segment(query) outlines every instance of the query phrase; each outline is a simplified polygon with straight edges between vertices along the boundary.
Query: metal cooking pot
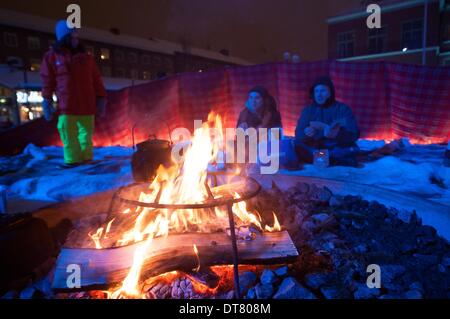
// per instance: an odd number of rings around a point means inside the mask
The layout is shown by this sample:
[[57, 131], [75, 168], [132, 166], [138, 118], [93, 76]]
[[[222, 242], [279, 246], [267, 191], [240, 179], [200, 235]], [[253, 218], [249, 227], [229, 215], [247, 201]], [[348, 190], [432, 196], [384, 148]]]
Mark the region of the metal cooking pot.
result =
[[166, 140], [157, 139], [153, 134], [153, 138], [150, 138], [138, 144], [134, 147], [135, 151], [132, 157], [132, 169], [133, 177], [136, 182], [151, 182], [155, 176], [158, 168], [161, 165], [169, 167], [171, 163], [171, 159], [172, 143]]

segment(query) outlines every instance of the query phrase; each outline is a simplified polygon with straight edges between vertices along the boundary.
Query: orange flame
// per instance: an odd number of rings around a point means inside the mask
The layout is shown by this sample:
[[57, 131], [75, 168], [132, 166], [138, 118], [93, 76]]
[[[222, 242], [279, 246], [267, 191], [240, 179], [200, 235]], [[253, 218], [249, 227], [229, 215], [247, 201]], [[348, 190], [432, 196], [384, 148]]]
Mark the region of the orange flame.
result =
[[277, 218], [274, 212], [272, 212], [273, 214], [274, 219], [274, 223], [273, 227], [271, 227], [267, 225], [265, 226], [265, 230], [269, 232], [272, 232], [281, 231], [281, 227]]
[[108, 238], [107, 235], [110, 231], [111, 227], [112, 224], [115, 219], [114, 217], [107, 225], [104, 238], [106, 238], [104, 239]]
[[[206, 185], [208, 164], [215, 162], [222, 148], [223, 136], [221, 117], [210, 112], [207, 122], [203, 123], [201, 127], [195, 130], [190, 144], [184, 154], [183, 161], [168, 168], [160, 166], [157, 171], [156, 176], [151, 183], [147, 192], [140, 193], [139, 202], [158, 202], [162, 204], [182, 204], [205, 203], [212, 195], [215, 199], [227, 196], [242, 198], [234, 188], [240, 185], [233, 184], [222, 186], [212, 187], [209, 193]], [[138, 298], [143, 296], [138, 288], [142, 267], [148, 255], [153, 242], [153, 238], [168, 236], [169, 232], [175, 232], [179, 233], [190, 231], [205, 232], [214, 229], [226, 230], [228, 223], [227, 209], [217, 207], [213, 209], [184, 209], [180, 210], [158, 209], [138, 207], [134, 211], [137, 216], [132, 227], [120, 234], [117, 244], [122, 245], [140, 242], [134, 253], [132, 266], [120, 289], [113, 292], [110, 298], [119, 298], [124, 296]], [[232, 210], [239, 223], [246, 225], [253, 224], [262, 231], [262, 218], [257, 212], [250, 212], [244, 200], [233, 205]], [[103, 248], [100, 241], [104, 228], [100, 227], [96, 233], [90, 236], [98, 249]], [[265, 231], [277, 231], [281, 229], [277, 219], [274, 213], [274, 227], [265, 226]], [[195, 244], [193, 248], [198, 262], [197, 272], [200, 268], [200, 260], [197, 247]], [[110, 230], [114, 218], [106, 227], [106, 235]], [[130, 215], [133, 211], [128, 208], [121, 213]]]
[[103, 232], [103, 227], [101, 227], [97, 229], [96, 233], [91, 235], [90, 233], [88, 234], [94, 242], [95, 244], [96, 249], [102, 249], [102, 246], [100, 242], [101, 236]]
[[201, 266], [200, 264], [200, 260], [198, 250], [196, 245], [194, 243], [193, 248], [196, 258], [198, 266], [196, 267], [194, 271], [197, 272], [199, 271]]

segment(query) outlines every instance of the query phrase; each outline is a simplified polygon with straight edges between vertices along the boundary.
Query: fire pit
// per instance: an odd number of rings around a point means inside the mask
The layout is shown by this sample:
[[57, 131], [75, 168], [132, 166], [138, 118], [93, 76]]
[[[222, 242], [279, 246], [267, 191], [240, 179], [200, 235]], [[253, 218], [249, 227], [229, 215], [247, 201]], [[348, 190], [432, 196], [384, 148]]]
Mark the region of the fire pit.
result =
[[[78, 223], [60, 253], [50, 279], [57, 298], [217, 298], [244, 297], [249, 299], [374, 298], [421, 298], [446, 296], [448, 284], [449, 245], [431, 226], [422, 225], [414, 212], [398, 211], [364, 199], [337, 195], [323, 185], [330, 185], [330, 180], [318, 187], [313, 183], [296, 182], [296, 178], [277, 176], [266, 181], [259, 175], [258, 181], [237, 171], [226, 173], [212, 173], [209, 166], [216, 158], [219, 149], [214, 138], [208, 131], [209, 125], [219, 126], [211, 120], [196, 131], [185, 154], [183, 161], [168, 168], [160, 167], [152, 182], [129, 185], [118, 190], [113, 197], [109, 210], [100, 221]], [[368, 266], [379, 266], [381, 278], [375, 289], [368, 286]]]
[[[282, 188], [259, 179], [262, 187], [257, 196], [232, 205], [236, 227], [237, 244], [239, 255], [240, 296], [248, 299], [325, 298], [363, 299], [372, 298], [386, 299], [423, 298], [448, 298], [450, 244], [443, 238], [439, 237], [434, 228], [423, 224], [413, 211], [401, 211], [359, 197], [334, 194], [326, 187], [311, 183], [309, 178], [289, 178], [276, 177]], [[221, 232], [201, 232], [197, 231], [174, 233], [167, 237], [155, 236], [140, 269], [139, 280], [142, 294], [137, 297], [165, 299], [228, 298], [236, 297], [233, 288], [234, 273], [232, 248], [230, 238], [225, 230]], [[64, 248], [59, 256], [55, 271], [51, 271], [44, 279], [29, 286], [20, 293], [20, 298], [25, 298], [35, 291], [32, 298], [39, 298], [39, 293], [48, 298], [99, 298], [128, 297], [120, 288], [133, 266], [138, 246], [146, 243], [146, 237], [137, 242], [112, 244], [108, 242], [117, 231], [118, 224], [114, 221], [108, 231], [109, 220], [106, 214], [77, 219], [73, 232], [81, 239], [89, 239], [89, 243], [75, 241], [71, 235], [65, 244], [74, 248]], [[252, 212], [254, 208], [264, 217], [276, 211], [284, 231], [270, 232], [256, 231], [257, 237], [252, 240], [245, 240], [239, 227], [239, 221], [234, 208], [244, 202]], [[66, 288], [67, 268], [71, 264], [80, 265], [81, 283], [78, 289], [67, 289], [69, 293], [58, 293]], [[379, 265], [381, 272], [381, 287], [372, 289], [367, 286], [368, 273], [367, 267], [374, 264]], [[290, 249], [291, 239], [301, 254], [292, 262], [282, 258], [279, 265], [263, 265], [272, 262]], [[100, 225], [104, 225], [106, 234], [99, 236], [99, 250], [87, 233], [94, 228], [93, 238], [98, 233], [94, 231]], [[120, 216], [122, 202], [116, 199], [114, 213], [108, 217]], [[254, 265], [248, 265], [246, 254], [254, 254]], [[46, 289], [52, 282], [56, 291], [50, 291]], [[272, 254], [272, 259], [265, 260], [263, 254]], [[220, 256], [212, 256], [217, 248]], [[221, 238], [215, 241], [214, 236]]]
[[[132, 245], [113, 247], [102, 249], [101, 243], [108, 242], [113, 243], [118, 241], [108, 236], [109, 233], [114, 233], [114, 224], [118, 231], [129, 221], [128, 214], [119, 213], [125, 204], [127, 212], [132, 208], [136, 211], [145, 208], [149, 208], [173, 212], [179, 210], [202, 210], [213, 210], [225, 206], [229, 225], [226, 229], [227, 234], [218, 232], [210, 233], [193, 232], [199, 228], [197, 226], [192, 232], [174, 235], [166, 238], [155, 238], [153, 242], [155, 258], [149, 258], [143, 267], [146, 271], [146, 275], [154, 275], [176, 270], [191, 270], [195, 267], [233, 263], [234, 269], [234, 277], [235, 295], [239, 296], [238, 262], [249, 264], [262, 263], [277, 263], [294, 259], [298, 254], [287, 232], [261, 232], [250, 226], [240, 226], [236, 231], [234, 219], [233, 205], [237, 205], [239, 215], [239, 204], [256, 196], [262, 187], [252, 178], [232, 174], [212, 173], [208, 179], [212, 182], [213, 188], [206, 182], [205, 187], [209, 195], [205, 202], [192, 204], [166, 204], [160, 202], [161, 187], [154, 202], [147, 202], [133, 199], [151, 186], [147, 183], [133, 184], [120, 189], [114, 194], [107, 220], [108, 230], [92, 236], [96, 244], [97, 249], [65, 249], [61, 252], [56, 270], [53, 288], [59, 290], [72, 289], [67, 286], [67, 267], [71, 264], [81, 264], [88, 268], [82, 270], [82, 280], [80, 289], [93, 289], [104, 288], [123, 279], [125, 274], [123, 271], [132, 266], [133, 252], [143, 246], [143, 242]], [[108, 260], [108, 269], [101, 268], [97, 265]], [[232, 195], [230, 191], [234, 192], [239, 191], [240, 196]], [[265, 225], [265, 230], [272, 230], [271, 226]], [[168, 254], [172, 255], [169, 260], [165, 260]], [[229, 182], [220, 184], [220, 180]], [[252, 221], [258, 225], [258, 220]], [[159, 214], [155, 210], [153, 215]]]
[[[243, 176], [237, 172], [233, 173], [208, 173], [208, 164], [215, 159], [218, 150], [217, 139], [209, 133], [209, 124], [220, 128], [220, 117], [212, 118], [199, 129], [197, 129], [181, 165], [174, 164], [171, 168], [160, 167], [154, 180], [150, 183], [141, 183], [129, 185], [120, 189], [114, 194], [106, 220], [97, 230], [88, 233], [95, 247], [64, 248], [58, 258], [54, 276], [53, 287], [56, 291], [73, 290], [107, 289], [122, 282], [122, 287], [110, 293], [112, 298], [130, 297], [135, 298], [144, 297], [139, 287], [144, 277], [156, 276], [173, 271], [198, 272], [201, 268], [207, 272], [209, 266], [233, 264], [234, 291], [235, 297], [240, 298], [238, 266], [242, 264], [271, 264], [291, 261], [298, 256], [298, 252], [287, 231], [282, 231], [274, 211], [269, 225], [254, 208], [247, 208], [247, 202], [260, 192], [261, 187], [253, 178]], [[78, 265], [80, 269], [80, 283], [75, 287], [68, 282], [68, 270], [73, 265]]]
[[[227, 193], [222, 194], [218, 191], [214, 194], [210, 187], [208, 182], [204, 183], [208, 196], [207, 201], [203, 203], [187, 204], [168, 204], [160, 203], [161, 192], [163, 188], [161, 186], [154, 202], [147, 202], [137, 201], [129, 198], [129, 194], [141, 193], [144, 188], [149, 188], [148, 184], [139, 184], [125, 187], [117, 192], [113, 198], [118, 200], [123, 203], [132, 206], [173, 210], [186, 209], [192, 210], [195, 209], [213, 209], [226, 205], [229, 222], [231, 241], [233, 252], [234, 279], [235, 293], [238, 298], [240, 297], [239, 288], [238, 261], [238, 253], [232, 205], [252, 198], [258, 194], [261, 188], [259, 184], [254, 179], [241, 177], [237, 175], [228, 174], [228, 179], [240, 178], [239, 185], [243, 185], [244, 189], [240, 196], [227, 196]], [[218, 190], [218, 177], [222, 177], [227, 176], [222, 173], [221, 176], [214, 172], [211, 176], [214, 184], [215, 190]], [[236, 191], [236, 189], [227, 184], [223, 184], [221, 189], [227, 188]], [[198, 251], [197, 246], [194, 246], [196, 255], [198, 256]], [[217, 243], [216, 240], [211, 242]], [[218, 194], [220, 198], [216, 198]]]

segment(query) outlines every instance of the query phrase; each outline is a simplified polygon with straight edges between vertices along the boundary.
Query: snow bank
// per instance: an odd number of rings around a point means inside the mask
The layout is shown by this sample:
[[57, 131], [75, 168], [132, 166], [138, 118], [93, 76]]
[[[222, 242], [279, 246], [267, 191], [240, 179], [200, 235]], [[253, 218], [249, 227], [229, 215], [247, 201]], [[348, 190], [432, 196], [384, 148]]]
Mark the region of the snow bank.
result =
[[[362, 168], [345, 167], [337, 166], [320, 169], [312, 165], [305, 165], [302, 170], [296, 171], [280, 170], [282, 174], [319, 177], [344, 181], [348, 180], [354, 182], [371, 185], [403, 192], [423, 198], [432, 200], [450, 206], [450, 168], [443, 166], [444, 154], [446, 146], [440, 145], [411, 145], [405, 141], [405, 148], [395, 155], [387, 156], [383, 157], [376, 161], [364, 163]], [[384, 141], [371, 141], [363, 140], [358, 142], [358, 145], [366, 150], [372, 150], [384, 145]]]
[[58, 202], [115, 188], [128, 184], [132, 181], [130, 161], [133, 149], [120, 147], [99, 148], [94, 150], [94, 160], [101, 160], [97, 163], [68, 169], [64, 169], [59, 166], [63, 163], [63, 152], [61, 147], [48, 147], [38, 148], [34, 146], [30, 146], [25, 149], [23, 154], [11, 157], [0, 157], [0, 184], [8, 186], [8, 197], [19, 198], [26, 200], [40, 200], [48, 202]]
[[[0, 185], [6, 185], [8, 189], [8, 197], [20, 198], [26, 200], [39, 200], [57, 202], [116, 188], [133, 182], [130, 161], [133, 152], [131, 148], [117, 147], [95, 148], [94, 153], [94, 160], [100, 160], [98, 164], [86, 165], [69, 169], [63, 169], [59, 167], [63, 162], [63, 153], [61, 147], [48, 147], [38, 148], [34, 146], [28, 146], [23, 154], [11, 157], [0, 157]], [[298, 171], [280, 170], [282, 174], [318, 177], [361, 183], [399, 191], [435, 201], [450, 206], [450, 169], [442, 165], [446, 146], [438, 145], [412, 145], [404, 142], [406, 146], [397, 154], [390, 156], [386, 156], [376, 161], [364, 164], [363, 168], [341, 167], [331, 167], [320, 170], [312, 165], [305, 165], [303, 169]], [[384, 141], [372, 141], [362, 140], [357, 142], [363, 150], [372, 150], [384, 145]]]

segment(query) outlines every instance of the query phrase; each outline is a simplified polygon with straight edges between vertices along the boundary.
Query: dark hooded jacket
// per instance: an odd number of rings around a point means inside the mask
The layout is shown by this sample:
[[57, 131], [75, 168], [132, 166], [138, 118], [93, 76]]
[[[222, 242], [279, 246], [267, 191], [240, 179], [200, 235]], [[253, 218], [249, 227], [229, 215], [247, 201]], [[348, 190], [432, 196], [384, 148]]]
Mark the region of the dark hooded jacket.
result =
[[241, 123], [247, 123], [248, 127], [257, 128], [263, 126], [266, 128], [282, 128], [281, 118], [280, 114], [277, 108], [275, 100], [268, 92], [263, 86], [257, 86], [248, 92], [255, 92], [259, 93], [262, 97], [264, 102], [264, 114], [269, 111], [270, 115], [269, 121], [267, 123], [263, 123], [261, 118], [246, 107], [241, 112], [238, 119], [237, 126], [238, 128]]
[[[304, 129], [309, 126], [311, 121], [319, 121], [324, 123], [330, 125], [339, 120], [345, 124], [341, 127], [336, 138], [339, 145], [346, 146], [353, 146], [359, 137], [359, 130], [354, 116], [349, 106], [346, 105], [340, 102], [335, 100], [335, 89], [332, 80], [328, 77], [321, 77], [316, 80], [310, 90], [310, 96], [313, 102], [312, 104], [304, 108], [298, 121], [297, 124], [295, 133], [296, 143], [301, 143], [317, 141], [324, 138], [323, 134], [319, 133], [312, 137], [305, 136]], [[314, 98], [314, 88], [319, 84], [326, 85], [330, 90], [330, 96], [323, 105], [318, 105]]]

